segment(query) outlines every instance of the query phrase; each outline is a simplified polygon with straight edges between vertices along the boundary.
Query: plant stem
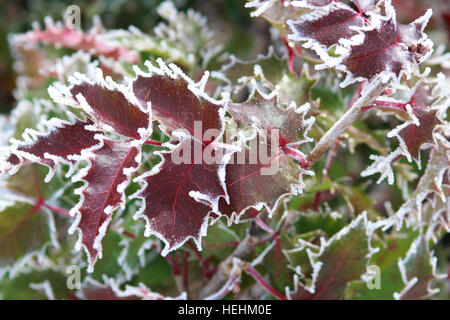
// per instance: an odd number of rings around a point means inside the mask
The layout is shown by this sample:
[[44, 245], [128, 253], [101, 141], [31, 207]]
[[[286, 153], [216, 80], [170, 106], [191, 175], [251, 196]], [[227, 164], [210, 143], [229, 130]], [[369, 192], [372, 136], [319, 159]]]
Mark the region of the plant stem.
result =
[[162, 144], [162, 142], [148, 139], [149, 140], [146, 140], [144, 144], [157, 146], [161, 146]]
[[206, 280], [212, 277], [212, 273], [210, 269], [209, 261], [208, 260], [203, 258], [200, 253], [197, 249], [195, 245], [194, 245], [189, 241], [185, 243], [187, 244], [187, 245], [192, 251], [199, 261], [200, 267], [201, 265], [203, 275]]
[[371, 104], [374, 99], [375, 99], [383, 92], [386, 85], [381, 82], [381, 80], [374, 80], [378, 82], [369, 85], [369, 87], [364, 91], [363, 89], [362, 95], [344, 115], [330, 128], [320, 140], [309, 155], [308, 154], [307, 160], [312, 164], [322, 156], [324, 152], [330, 148], [338, 137], [355, 121], [363, 114], [362, 109], [363, 107]]
[[235, 286], [239, 281], [240, 275], [238, 274], [233, 274], [219, 291], [209, 296], [204, 298], [204, 300], [217, 300], [221, 299], [227, 295]]
[[189, 256], [189, 252], [185, 251], [184, 252], [183, 271], [183, 279], [184, 287], [185, 291], [189, 294], [189, 259], [188, 261]]
[[253, 268], [250, 264], [246, 263], [244, 266], [244, 270], [258, 282], [264, 289], [275, 297], [281, 300], [287, 300], [287, 299], [284, 295], [279, 292], [268, 283], [263, 278], [256, 269]]

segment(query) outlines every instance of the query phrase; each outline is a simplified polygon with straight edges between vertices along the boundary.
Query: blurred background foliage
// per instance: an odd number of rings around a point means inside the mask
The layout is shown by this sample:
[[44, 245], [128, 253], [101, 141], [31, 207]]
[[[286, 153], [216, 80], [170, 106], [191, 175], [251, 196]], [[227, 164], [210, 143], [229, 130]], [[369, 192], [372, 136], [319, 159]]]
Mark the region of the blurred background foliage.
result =
[[[67, 7], [74, 4], [79, 6], [81, 10], [81, 28], [86, 31], [91, 27], [94, 16], [99, 16], [104, 26], [108, 29], [127, 29], [131, 24], [145, 33], [152, 33], [152, 28], [162, 20], [156, 11], [158, 6], [164, 0], [102, 0], [98, 1], [82, 0], [22, 0], [20, 1], [0, 1], [0, 57], [0, 113], [8, 113], [14, 106], [13, 92], [15, 85], [15, 74], [13, 68], [13, 61], [8, 42], [8, 34], [25, 32], [31, 29], [32, 22], [36, 21], [42, 24], [44, 17], [49, 16], [56, 21], [61, 20]], [[194, 8], [208, 17], [209, 25], [219, 34], [226, 40], [225, 51], [231, 52], [243, 59], [255, 57], [258, 52], [265, 52], [270, 39], [269, 26], [263, 19], [250, 19], [249, 10], [244, 8], [243, 0], [210, 0], [206, 1], [196, 0], [175, 0], [174, 2], [179, 10], [185, 10], [189, 8]]]
[[[92, 25], [93, 16], [100, 16], [102, 22], [107, 29], [127, 29], [131, 24], [143, 32], [152, 34], [153, 28], [162, 20], [156, 11], [162, 0], [101, 0], [97, 1], [87, 0], [22, 0], [20, 1], [0, 1], [0, 113], [8, 113], [15, 106], [14, 93], [16, 75], [13, 66], [13, 60], [8, 43], [8, 35], [12, 33], [21, 33], [30, 30], [33, 21], [43, 22], [44, 16], [51, 16], [55, 21], [61, 20], [66, 9], [70, 5], [77, 4], [81, 9], [81, 29], [88, 30]], [[230, 52], [242, 59], [253, 59], [259, 53], [267, 53], [267, 46], [271, 43], [269, 25], [264, 19], [252, 19], [249, 14], [250, 10], [244, 8], [244, 0], [173, 0], [179, 10], [190, 8], [197, 10], [208, 17], [209, 25], [221, 39], [217, 41], [225, 44], [224, 51]], [[450, 42], [450, 0], [393, 0], [394, 4], [398, 10], [398, 17], [401, 22], [406, 23], [422, 15], [426, 8], [431, 7], [435, 9], [434, 19], [429, 28], [430, 37], [438, 43], [447, 44], [447, 49]], [[362, 159], [367, 159], [371, 151], [365, 146], [359, 146], [351, 157], [338, 157], [330, 170], [330, 177], [337, 180], [349, 175], [363, 184], [366, 180], [358, 175], [367, 165]], [[441, 272], [446, 272], [450, 275], [450, 238], [448, 233], [436, 248], [436, 255], [439, 259]], [[359, 194], [360, 198], [357, 202], [378, 202], [374, 194], [386, 194], [386, 184], [377, 185], [373, 184]], [[330, 105], [340, 100], [331, 96], [328, 90], [324, 95], [320, 91], [320, 86], [316, 86], [313, 94], [325, 101], [326, 97], [330, 99]], [[448, 281], [442, 285], [440, 297], [449, 298], [450, 286]], [[292, 202], [298, 208], [302, 208], [303, 202], [311, 201], [306, 195]], [[400, 205], [394, 201], [402, 198], [399, 194], [391, 194], [394, 207]], [[306, 222], [296, 226], [302, 230], [298, 233], [309, 231]], [[374, 123], [375, 128], [380, 129], [380, 123]], [[316, 166], [323, 167], [323, 162], [319, 161]], [[374, 207], [382, 212], [384, 208]], [[342, 108], [338, 106], [330, 109]], [[396, 267], [392, 261], [392, 268]], [[154, 289], [159, 289], [156, 284]], [[371, 193], [372, 197], [367, 196]]]

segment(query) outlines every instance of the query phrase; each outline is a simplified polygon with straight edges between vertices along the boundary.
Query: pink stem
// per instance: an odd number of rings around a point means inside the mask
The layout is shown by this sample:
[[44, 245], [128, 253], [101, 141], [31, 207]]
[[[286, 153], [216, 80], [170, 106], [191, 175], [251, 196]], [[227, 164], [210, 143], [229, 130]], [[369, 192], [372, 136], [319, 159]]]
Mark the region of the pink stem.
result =
[[47, 208], [52, 211], [63, 215], [71, 217], [71, 216], [68, 210], [55, 206], [47, 204], [48, 203], [43, 202], [42, 205], [42, 206]]
[[308, 168], [310, 164], [304, 156], [299, 150], [293, 149], [288, 146], [283, 146], [282, 148], [283, 150], [289, 157], [298, 162], [299, 165], [303, 168]]
[[287, 50], [288, 54], [288, 68], [290, 73], [294, 74], [294, 61], [296, 54], [296, 52], [292, 49], [287, 41], [284, 36], [281, 36], [281, 39], [283, 43]]
[[232, 291], [235, 286], [239, 283], [238, 280], [240, 276], [239, 274], [234, 274], [234, 275], [230, 277], [221, 289], [217, 292], [205, 298], [205, 300], [218, 300], [223, 298], [231, 291]]
[[254, 269], [251, 265], [247, 264], [244, 266], [244, 270], [251, 276], [268, 292], [277, 298], [281, 300], [287, 300], [287, 299], [284, 295], [279, 292], [263, 279], [256, 269]]
[[209, 264], [209, 261], [204, 259], [198, 251], [196, 247], [189, 241], [186, 243], [198, 259], [201, 267], [202, 268], [203, 276], [207, 279], [209, 279], [212, 275]]
[[144, 144], [157, 146], [161, 146], [162, 144], [162, 142], [153, 140], [146, 140]]
[[189, 256], [189, 252], [185, 251], [184, 252], [184, 259], [183, 264], [184, 268], [183, 269], [183, 278], [184, 286], [187, 293], [189, 290], [189, 262], [188, 260]]

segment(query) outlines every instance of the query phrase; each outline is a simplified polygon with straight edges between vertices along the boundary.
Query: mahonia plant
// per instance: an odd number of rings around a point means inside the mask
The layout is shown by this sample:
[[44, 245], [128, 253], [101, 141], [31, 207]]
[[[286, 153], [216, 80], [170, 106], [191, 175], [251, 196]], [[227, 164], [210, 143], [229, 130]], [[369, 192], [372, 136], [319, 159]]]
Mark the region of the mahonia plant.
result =
[[[179, 12], [169, 0], [161, 4], [157, 10], [163, 21], [149, 35], [132, 26], [126, 30], [106, 30], [96, 17], [90, 31], [75, 30], [46, 17], [44, 27], [36, 23], [28, 33], [9, 35], [10, 46], [16, 60], [17, 87], [14, 93], [17, 103], [11, 114], [0, 117], [0, 296], [6, 299], [343, 299], [421, 299], [446, 296], [439, 290], [446, 278], [438, 272], [447, 266], [435, 254], [436, 244], [449, 232], [450, 162], [450, 129], [447, 110], [450, 104], [450, 57], [443, 46], [436, 48], [424, 30], [432, 16], [432, 9], [408, 24], [400, 23], [391, 0], [251, 0], [243, 4], [255, 19], [266, 19], [271, 25], [272, 45], [253, 60], [243, 60], [227, 50], [226, 40], [196, 11]], [[80, 283], [70, 288], [66, 286], [67, 271], [81, 270]]]

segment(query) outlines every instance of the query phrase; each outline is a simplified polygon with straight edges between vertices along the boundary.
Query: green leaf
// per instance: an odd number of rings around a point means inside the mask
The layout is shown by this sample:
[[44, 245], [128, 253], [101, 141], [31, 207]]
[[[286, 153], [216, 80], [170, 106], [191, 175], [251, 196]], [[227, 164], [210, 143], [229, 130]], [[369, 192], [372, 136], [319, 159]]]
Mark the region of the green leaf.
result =
[[58, 246], [55, 238], [54, 231], [55, 227], [52, 215], [46, 211], [40, 210], [36, 207], [30, 204], [24, 203], [16, 203], [0, 212], [0, 278], [3, 268], [12, 266], [28, 259], [42, 251], [49, 245]]
[[364, 213], [359, 216], [348, 226], [335, 235], [326, 242], [323, 237], [319, 253], [315, 253], [311, 251], [308, 253], [313, 267], [312, 286], [307, 287], [297, 280], [294, 291], [288, 292], [288, 297], [293, 300], [314, 299], [342, 299], [349, 283], [356, 280], [359, 280], [366, 271], [368, 262], [373, 250], [370, 246], [371, 231], [367, 219], [367, 214]]
[[43, 270], [33, 270], [29, 272], [21, 273], [12, 278], [5, 278], [0, 281], [0, 298], [6, 300], [30, 300], [59, 299], [69, 299], [74, 292], [68, 289], [66, 282], [67, 281], [66, 276], [63, 272], [50, 269], [45, 269]]
[[321, 230], [325, 232], [329, 238], [331, 237], [344, 227], [346, 223], [344, 216], [336, 213], [327, 211], [323, 213], [309, 211], [299, 215], [298, 219], [295, 221], [294, 226], [297, 233], [301, 234], [317, 230]]
[[203, 240], [205, 244], [203, 249], [202, 254], [206, 256], [212, 256], [216, 257], [221, 260], [223, 260], [231, 254], [235, 248], [235, 246], [223, 246], [224, 244], [237, 243], [241, 240], [233, 229], [227, 226], [223, 219], [218, 219], [213, 225], [209, 227], [207, 237]]
[[393, 294], [398, 291], [400, 291], [403, 286], [402, 278], [397, 265], [398, 259], [406, 254], [411, 243], [415, 236], [415, 233], [410, 230], [402, 230], [401, 232], [397, 232], [388, 236], [383, 240], [379, 240], [373, 241], [373, 245], [381, 249], [373, 255], [370, 264], [378, 267], [380, 271], [380, 289], [369, 289], [365, 281], [355, 282], [350, 285], [346, 293], [346, 299], [379, 300], [388, 300], [393, 299]]
[[430, 250], [428, 241], [424, 235], [420, 234], [418, 238], [413, 242], [404, 259], [399, 259], [398, 265], [405, 286], [400, 293], [395, 293], [394, 296], [396, 299], [407, 300], [420, 300], [428, 298], [439, 292], [439, 289], [434, 289], [432, 288], [434, 280], [445, 278], [447, 275], [436, 275], [436, 265], [437, 261]]

